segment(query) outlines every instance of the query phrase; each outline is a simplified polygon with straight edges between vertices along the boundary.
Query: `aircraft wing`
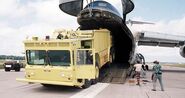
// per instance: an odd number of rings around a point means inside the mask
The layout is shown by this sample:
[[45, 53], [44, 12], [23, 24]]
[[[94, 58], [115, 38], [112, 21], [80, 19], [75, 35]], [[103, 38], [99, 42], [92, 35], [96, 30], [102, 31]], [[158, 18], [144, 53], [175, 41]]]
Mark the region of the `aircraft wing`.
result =
[[150, 24], [154, 25], [154, 23], [149, 22], [137, 21], [136, 21], [129, 19], [130, 20], [126, 21], [126, 24], [132, 24], [130, 25], [137, 24], [142, 24], [140, 25], [145, 24]]
[[156, 32], [152, 32], [142, 31], [143, 32], [139, 32], [137, 35], [136, 41], [138, 42], [138, 47], [139, 45], [150, 46], [154, 46], [169, 47], [179, 47], [185, 45], [185, 36], [175, 35], [164, 34]]

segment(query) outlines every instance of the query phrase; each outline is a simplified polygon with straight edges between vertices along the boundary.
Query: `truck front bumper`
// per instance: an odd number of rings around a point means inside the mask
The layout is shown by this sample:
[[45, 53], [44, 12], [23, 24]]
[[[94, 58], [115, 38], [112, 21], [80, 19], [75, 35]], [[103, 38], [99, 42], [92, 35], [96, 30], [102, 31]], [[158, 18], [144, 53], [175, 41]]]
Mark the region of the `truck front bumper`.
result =
[[29, 84], [36, 83], [47, 84], [58, 85], [71, 86], [79, 86], [80, 88], [81, 85], [77, 83], [76, 84], [72, 82], [66, 82], [54, 81], [40, 80], [34, 80], [28, 79], [16, 78], [16, 80], [22, 82], [26, 82], [31, 83]]

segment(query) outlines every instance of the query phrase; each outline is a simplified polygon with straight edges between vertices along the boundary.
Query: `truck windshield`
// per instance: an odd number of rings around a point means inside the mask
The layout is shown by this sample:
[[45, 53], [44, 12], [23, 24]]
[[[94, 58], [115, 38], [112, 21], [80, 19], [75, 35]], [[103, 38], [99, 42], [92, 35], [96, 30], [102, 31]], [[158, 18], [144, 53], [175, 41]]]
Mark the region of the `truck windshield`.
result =
[[71, 62], [70, 59], [70, 51], [68, 50], [49, 50], [48, 53], [49, 61], [52, 66], [69, 66]]
[[27, 59], [27, 63], [31, 65], [46, 65], [46, 51], [42, 50], [27, 50], [26, 53]]

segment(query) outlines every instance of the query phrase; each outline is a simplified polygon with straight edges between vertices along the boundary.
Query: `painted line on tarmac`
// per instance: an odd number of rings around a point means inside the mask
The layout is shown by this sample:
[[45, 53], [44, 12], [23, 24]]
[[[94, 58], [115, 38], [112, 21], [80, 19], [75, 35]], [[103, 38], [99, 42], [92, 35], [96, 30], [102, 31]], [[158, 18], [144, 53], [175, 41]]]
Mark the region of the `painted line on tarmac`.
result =
[[70, 97], [71, 98], [93, 98], [99, 93], [106, 88], [109, 84], [107, 83], [97, 83], [96, 85], [92, 85], [92, 86], [86, 89], [85, 89], [78, 93]]

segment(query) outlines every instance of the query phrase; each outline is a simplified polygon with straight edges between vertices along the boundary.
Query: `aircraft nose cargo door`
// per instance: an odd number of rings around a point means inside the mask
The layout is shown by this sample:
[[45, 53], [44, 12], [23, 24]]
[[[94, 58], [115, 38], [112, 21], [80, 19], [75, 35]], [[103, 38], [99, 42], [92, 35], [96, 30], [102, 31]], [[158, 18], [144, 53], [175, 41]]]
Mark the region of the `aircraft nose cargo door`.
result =
[[95, 55], [94, 50], [90, 49], [77, 49], [75, 52], [75, 64], [76, 78], [81, 79], [95, 79], [96, 70], [95, 69]]

